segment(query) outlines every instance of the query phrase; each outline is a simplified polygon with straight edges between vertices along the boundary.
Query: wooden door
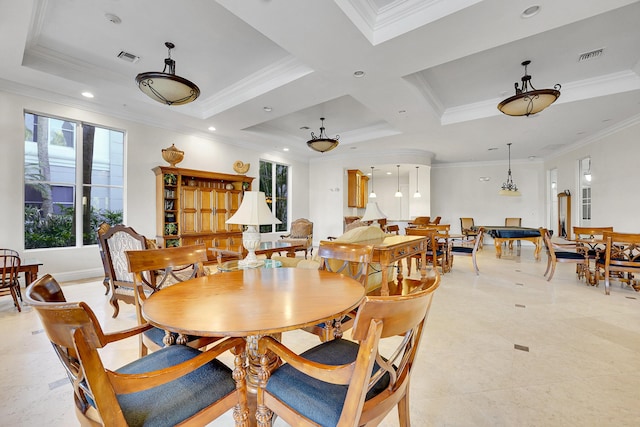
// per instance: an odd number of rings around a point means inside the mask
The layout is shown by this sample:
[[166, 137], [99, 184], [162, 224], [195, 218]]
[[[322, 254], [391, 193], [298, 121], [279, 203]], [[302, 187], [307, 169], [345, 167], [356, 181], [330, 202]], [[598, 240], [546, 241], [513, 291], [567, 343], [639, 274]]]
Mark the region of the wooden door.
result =
[[198, 188], [194, 186], [183, 186], [181, 192], [182, 214], [182, 220], [180, 234], [185, 234], [197, 232], [198, 218], [198, 208], [199, 200]]

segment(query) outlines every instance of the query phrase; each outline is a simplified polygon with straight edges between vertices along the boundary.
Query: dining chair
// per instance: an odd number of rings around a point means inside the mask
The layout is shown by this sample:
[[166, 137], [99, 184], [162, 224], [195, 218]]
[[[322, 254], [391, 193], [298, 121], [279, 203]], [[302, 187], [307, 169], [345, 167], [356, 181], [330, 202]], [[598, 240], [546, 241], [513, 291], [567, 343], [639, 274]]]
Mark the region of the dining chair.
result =
[[395, 224], [391, 225], [387, 225], [384, 230], [387, 233], [392, 234], [399, 235], [399, 229], [400, 231], [399, 225]]
[[453, 262], [455, 256], [466, 256], [471, 257], [473, 266], [475, 271], [476, 275], [479, 275], [479, 269], [477, 263], [477, 257], [476, 259], [477, 252], [481, 246], [481, 242], [484, 236], [484, 228], [480, 227], [478, 230], [478, 234], [469, 239], [465, 239], [461, 241], [452, 241], [451, 249], [452, 261]]
[[[327, 241], [321, 241], [318, 250], [318, 256], [321, 262], [318, 270], [324, 270], [350, 277], [360, 282], [365, 289], [367, 288], [367, 281], [369, 273], [369, 268], [373, 255], [373, 246], [356, 243], [339, 243]], [[302, 329], [318, 336], [322, 342], [328, 341], [341, 337], [344, 331], [352, 327], [355, 314], [355, 312], [329, 322], [325, 322]]]
[[[428, 247], [426, 253], [426, 260], [432, 264], [434, 268], [439, 266], [444, 274], [447, 270], [447, 264], [448, 238], [442, 245], [439, 241], [440, 238], [442, 225], [420, 228], [406, 228], [405, 231], [406, 235], [423, 236], [428, 237]], [[408, 276], [411, 274], [411, 265], [413, 259], [416, 263], [416, 271], [420, 270], [421, 256], [420, 254], [416, 254], [407, 259]]]
[[19, 300], [22, 301], [22, 296], [18, 278], [21, 261], [17, 251], [10, 249], [0, 249], [0, 296], [11, 295], [14, 301], [14, 305], [19, 312], [21, 312], [21, 308]]
[[[159, 291], [168, 286], [204, 275], [203, 263], [207, 260], [207, 250], [205, 244], [168, 248], [126, 251], [129, 272], [133, 273], [134, 287], [134, 300], [138, 324], [143, 326], [146, 322], [142, 314], [142, 308], [149, 295]], [[195, 348], [201, 348], [220, 338], [188, 336], [172, 333], [154, 327], [140, 334], [140, 357], [144, 356], [150, 351], [156, 351], [164, 347], [175, 344], [182, 345], [188, 345]]]
[[[36, 311], [47, 335], [73, 386], [76, 414], [81, 425], [125, 426], [170, 425], [201, 426], [234, 408], [234, 419], [239, 420], [248, 416], [243, 364], [244, 340], [240, 338], [229, 338], [220, 341], [204, 352], [187, 346], [170, 346], [131, 362], [114, 370], [105, 368], [101, 355], [111, 344], [137, 335], [151, 328], [150, 324], [139, 325], [122, 331], [105, 333], [91, 308], [85, 302], [67, 302], [59, 283], [48, 274], [33, 282], [26, 290], [26, 300]], [[233, 371], [216, 358], [228, 351], [235, 355]]]
[[119, 313], [119, 302], [135, 305], [133, 290], [133, 275], [128, 270], [127, 259], [125, 253], [128, 250], [141, 250], [155, 247], [155, 242], [150, 241], [130, 227], [120, 224], [111, 227], [99, 236], [99, 241], [105, 257], [111, 292], [110, 303], [114, 309], [113, 318], [117, 317]]
[[260, 426], [270, 426], [273, 413], [290, 425], [301, 426], [354, 426], [377, 425], [397, 406], [400, 426], [410, 426], [410, 411], [409, 392], [412, 372], [434, 293], [439, 285], [439, 278], [430, 287], [402, 296], [367, 296], [359, 307], [352, 333], [352, 340], [337, 339], [320, 344], [298, 355], [274, 338], [267, 336], [262, 337], [259, 342], [259, 353], [271, 351], [287, 362], [269, 374], [267, 357], [263, 357], [261, 380], [258, 389], [257, 418]]
[[598, 258], [604, 258], [605, 246], [604, 232], [614, 232], [613, 226], [605, 227], [584, 227], [574, 226], [573, 231], [574, 239], [577, 244], [577, 251], [583, 254], [587, 261], [587, 266], [577, 273], [580, 278], [584, 276], [589, 284], [594, 285], [598, 285], [598, 275], [591, 272], [590, 268], [591, 260], [596, 266]]
[[467, 238], [471, 236], [475, 236], [477, 233], [477, 231], [475, 227], [474, 218], [470, 217], [462, 217], [460, 218], [461, 228], [461, 234], [462, 234]]
[[[505, 220], [505, 226], [508, 227], [521, 227], [522, 225], [522, 218], [518, 217], [506, 217]], [[513, 240], [509, 240], [508, 242], [508, 246], [511, 251], [513, 248]], [[521, 245], [521, 241], [517, 240], [517, 245], [520, 249]], [[506, 246], [507, 242], [505, 242]]]
[[103, 285], [106, 289], [105, 291], [105, 295], [108, 295], [111, 287], [110, 283], [109, 268], [106, 258], [105, 251], [102, 246], [101, 237], [103, 235], [111, 228], [110, 224], [106, 222], [102, 222], [98, 227], [96, 232], [97, 236], [99, 251], [104, 272]]
[[625, 283], [636, 291], [640, 291], [640, 284], [636, 278], [640, 273], [640, 234], [636, 233], [631, 233], [609, 232], [605, 231], [603, 235], [606, 243], [606, 247], [604, 257], [600, 257], [596, 262], [597, 269], [596, 274], [600, 275], [599, 271], [604, 271], [605, 291], [606, 296], [610, 294], [610, 279], [615, 276], [622, 284]]
[[575, 263], [578, 269], [586, 268], [587, 262], [583, 254], [577, 251], [577, 245], [573, 243], [564, 244], [551, 242], [551, 236], [548, 230], [544, 228], [540, 228], [540, 233], [543, 238], [544, 243], [547, 253], [547, 266], [544, 275], [549, 282], [552, 278], [555, 271], [556, 263]]

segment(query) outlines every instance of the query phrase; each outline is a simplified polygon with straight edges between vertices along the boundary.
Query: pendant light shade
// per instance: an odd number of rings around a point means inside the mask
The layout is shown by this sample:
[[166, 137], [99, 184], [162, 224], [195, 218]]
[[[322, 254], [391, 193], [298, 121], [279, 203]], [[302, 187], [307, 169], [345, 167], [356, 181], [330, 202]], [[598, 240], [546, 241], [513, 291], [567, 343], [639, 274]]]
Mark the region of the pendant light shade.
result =
[[374, 190], [374, 185], [373, 174], [374, 168], [375, 167], [371, 166], [371, 191], [369, 195], [369, 198], [376, 198], [377, 196]]
[[510, 148], [512, 143], [508, 143], [509, 157], [509, 164], [507, 181], [503, 183], [499, 194], [505, 196], [520, 196], [521, 194], [518, 189], [512, 178], [510, 164]]
[[168, 105], [181, 105], [189, 103], [195, 100], [200, 94], [200, 90], [197, 85], [182, 77], [175, 75], [175, 61], [171, 59], [171, 50], [176, 46], [170, 42], [166, 42], [165, 45], [168, 49], [168, 58], [165, 59], [165, 66], [162, 72], [149, 72], [141, 73], [136, 76], [136, 81], [140, 90], [152, 99], [161, 103]]
[[417, 165], [416, 168], [416, 191], [413, 196], [415, 198], [421, 198], [421, 195], [419, 191], [419, 182], [418, 171], [419, 167]]
[[527, 116], [540, 112], [555, 102], [560, 95], [561, 84], [556, 84], [553, 89], [546, 89], [536, 90], [531, 83], [531, 76], [527, 74], [527, 67], [532, 61], [526, 60], [521, 64], [525, 69], [525, 74], [521, 79], [522, 85], [521, 89], [515, 82], [515, 95], [504, 100], [499, 104], [497, 108], [506, 115], [515, 116]]
[[317, 137], [312, 131], [311, 135], [311, 139], [307, 143], [308, 147], [316, 151], [323, 153], [332, 150], [338, 146], [339, 134], [334, 138], [330, 138], [325, 134], [325, 130], [324, 123], [325, 118], [320, 118], [321, 122], [320, 133]]
[[397, 165], [397, 184], [398, 182], [397, 190], [394, 196], [398, 198], [404, 197], [403, 196], [401, 190], [400, 192], [399, 179], [399, 173], [400, 165]]

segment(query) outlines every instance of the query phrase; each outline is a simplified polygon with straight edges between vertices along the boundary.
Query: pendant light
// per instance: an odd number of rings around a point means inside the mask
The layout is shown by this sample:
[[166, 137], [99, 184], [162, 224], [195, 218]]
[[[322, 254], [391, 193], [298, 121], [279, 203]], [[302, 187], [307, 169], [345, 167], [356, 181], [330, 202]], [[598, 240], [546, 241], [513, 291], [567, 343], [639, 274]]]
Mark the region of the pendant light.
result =
[[312, 131], [311, 135], [311, 139], [307, 141], [308, 147], [316, 151], [323, 153], [332, 150], [338, 146], [339, 134], [334, 138], [330, 138], [325, 134], [325, 130], [324, 123], [325, 118], [321, 117], [321, 122], [320, 133], [317, 137]]
[[498, 105], [498, 109], [506, 115], [515, 116], [527, 116], [538, 113], [546, 108], [556, 101], [560, 94], [561, 84], [556, 84], [553, 89], [542, 89], [538, 90], [534, 88], [531, 82], [531, 76], [527, 74], [527, 67], [531, 62], [529, 59], [521, 63], [525, 70], [524, 75], [521, 79], [522, 85], [521, 89], [516, 81], [515, 85], [515, 95], [504, 100]]
[[376, 198], [377, 196], [374, 190], [374, 185], [373, 174], [374, 168], [375, 167], [371, 166], [371, 193], [369, 194], [369, 198]]
[[171, 50], [176, 46], [170, 42], [166, 42], [165, 45], [168, 49], [168, 58], [164, 59], [165, 65], [163, 72], [149, 72], [141, 73], [136, 76], [136, 81], [141, 91], [154, 100], [167, 105], [181, 105], [189, 103], [195, 100], [200, 94], [200, 90], [197, 85], [182, 77], [175, 75], [175, 62], [171, 57]]
[[421, 198], [421, 195], [419, 191], [419, 187], [418, 172], [419, 166], [416, 166], [416, 191], [413, 196], [415, 198]]
[[499, 190], [499, 195], [508, 196], [520, 196], [521, 194], [518, 189], [512, 178], [510, 164], [510, 148], [513, 143], [508, 143], [509, 155], [509, 164], [507, 181], [503, 183], [500, 192]]
[[398, 185], [397, 187], [397, 191], [394, 196], [397, 198], [399, 198], [403, 197], [401, 190], [400, 192], [399, 179], [399, 173], [400, 165], [397, 165], [397, 181]]

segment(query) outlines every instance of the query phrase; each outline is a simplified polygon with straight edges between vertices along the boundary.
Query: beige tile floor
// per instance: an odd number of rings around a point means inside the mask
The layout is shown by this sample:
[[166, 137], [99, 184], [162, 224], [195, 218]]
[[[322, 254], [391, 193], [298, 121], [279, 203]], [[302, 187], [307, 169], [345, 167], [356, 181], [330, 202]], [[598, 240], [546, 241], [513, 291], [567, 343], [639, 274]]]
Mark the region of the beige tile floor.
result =
[[[611, 296], [605, 296], [603, 286], [591, 287], [577, 280], [573, 264], [559, 264], [552, 282], [546, 282], [543, 277], [546, 261], [534, 262], [531, 246], [524, 246], [520, 257], [511, 254], [497, 260], [491, 245], [486, 245], [478, 260], [481, 271], [479, 278], [473, 274], [469, 257], [456, 258], [452, 272], [443, 276], [442, 285], [436, 294], [412, 379], [411, 394], [412, 426], [640, 426], [640, 294], [613, 283]], [[71, 387], [32, 309], [26, 306], [21, 314], [14, 310], [10, 296], [0, 299], [0, 357], [0, 426], [76, 426]], [[106, 330], [115, 330], [132, 325], [135, 321], [132, 306], [124, 305], [118, 319], [111, 319], [111, 310], [99, 280], [65, 284], [64, 290], [70, 300], [85, 300], [92, 306]], [[136, 355], [138, 342], [133, 341], [103, 354], [108, 366], [118, 366]], [[316, 338], [298, 331], [285, 334], [284, 341], [296, 350], [317, 344]], [[382, 426], [398, 426], [395, 410], [383, 421]], [[232, 426], [231, 415], [212, 422], [211, 426]], [[514, 346], [522, 346], [529, 351], [519, 350]], [[281, 419], [276, 426], [285, 426]]]

